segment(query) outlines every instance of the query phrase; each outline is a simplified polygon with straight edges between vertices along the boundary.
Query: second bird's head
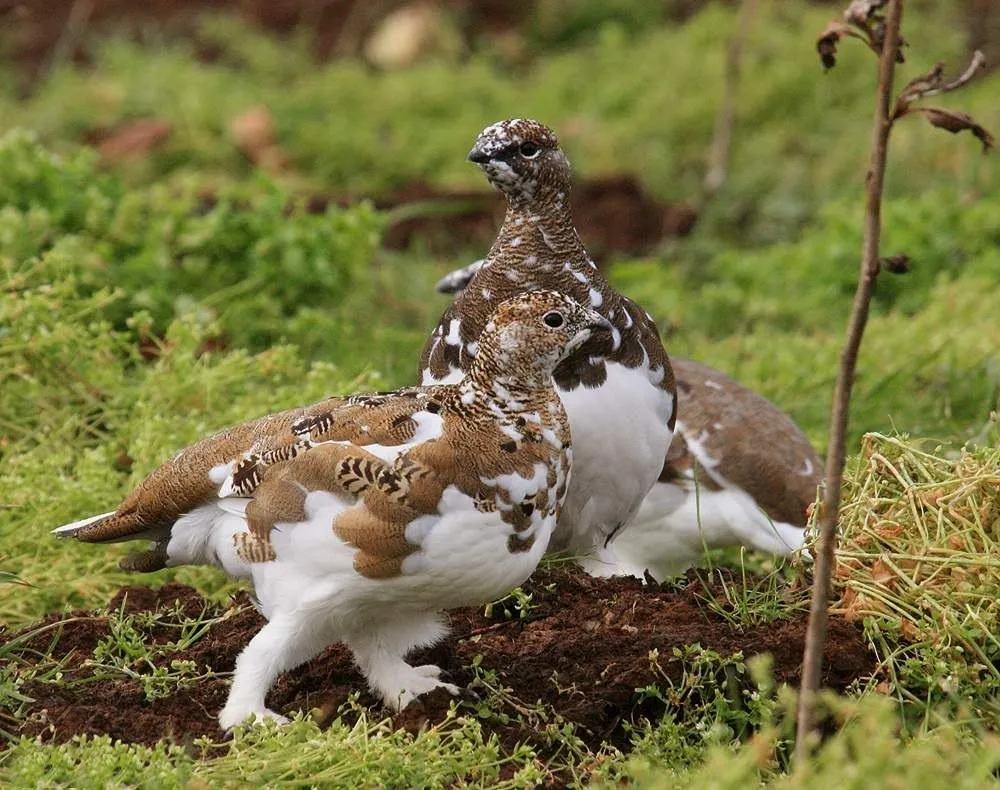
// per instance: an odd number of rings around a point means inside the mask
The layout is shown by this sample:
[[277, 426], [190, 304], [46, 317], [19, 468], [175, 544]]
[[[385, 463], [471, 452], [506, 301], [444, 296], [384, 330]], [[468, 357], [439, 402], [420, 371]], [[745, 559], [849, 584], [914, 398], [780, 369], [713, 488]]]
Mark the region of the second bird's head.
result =
[[506, 195], [511, 202], [518, 203], [548, 198], [563, 202], [568, 195], [571, 183], [571, 171], [569, 163], [559, 146], [556, 136], [549, 128], [537, 121], [529, 119], [511, 119], [492, 124], [480, 133], [467, 158], [483, 170], [491, 184]]
[[557, 365], [595, 335], [613, 333], [612, 324], [602, 315], [559, 292], [542, 290], [528, 292], [502, 302], [493, 313], [480, 338], [480, 348], [477, 358], [485, 352], [496, 356], [497, 360], [513, 375], [524, 375], [529, 369], [550, 376]]

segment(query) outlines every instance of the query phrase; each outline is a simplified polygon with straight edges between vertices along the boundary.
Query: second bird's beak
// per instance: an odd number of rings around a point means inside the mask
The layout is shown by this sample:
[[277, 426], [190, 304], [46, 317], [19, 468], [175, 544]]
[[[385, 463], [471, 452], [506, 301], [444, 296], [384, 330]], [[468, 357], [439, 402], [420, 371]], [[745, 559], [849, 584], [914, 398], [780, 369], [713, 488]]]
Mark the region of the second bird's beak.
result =
[[490, 160], [490, 156], [483, 150], [474, 146], [467, 156], [468, 161], [478, 164], [485, 164]]
[[595, 331], [601, 330], [611, 332], [615, 331], [614, 325], [607, 319], [605, 317], [595, 313], [594, 317], [588, 325], [588, 328]]

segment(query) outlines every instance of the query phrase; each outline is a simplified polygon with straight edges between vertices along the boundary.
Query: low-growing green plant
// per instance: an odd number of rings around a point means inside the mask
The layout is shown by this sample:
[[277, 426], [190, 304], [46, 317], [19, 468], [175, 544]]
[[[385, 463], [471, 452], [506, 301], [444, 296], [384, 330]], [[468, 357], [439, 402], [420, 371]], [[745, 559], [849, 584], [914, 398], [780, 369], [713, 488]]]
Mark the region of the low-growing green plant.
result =
[[[229, 136], [230, 119], [259, 103], [271, 109], [278, 142], [293, 168], [289, 179], [327, 191], [372, 194], [419, 180], [440, 184], [483, 187], [481, 179], [462, 159], [475, 133], [489, 122], [516, 115], [538, 116], [561, 132], [573, 162], [583, 175], [635, 172], [661, 197], [689, 202], [699, 193], [723, 78], [726, 36], [740, 21], [729, 5], [708, 6], [682, 24], [651, 24], [665, 9], [649, 5], [555, 2], [528, 27], [528, 42], [577, 42], [571, 50], [540, 53], [528, 69], [513, 69], [488, 46], [459, 58], [433, 58], [405, 70], [375, 71], [352, 59], [310, 64], [300, 38], [282, 42], [224, 17], [205, 17], [198, 35], [219, 54], [212, 64], [198, 59], [189, 42], [172, 40], [169, 33], [139, 44], [123, 36], [91, 42], [92, 64], [84, 71], [68, 63], [57, 67], [27, 100], [15, 90], [16, 80], [0, 81], [0, 127], [33, 127], [48, 143], [66, 147], [86, 132], [153, 117], [171, 124], [171, 137], [147, 156], [116, 164], [131, 183], [179, 179], [195, 171], [218, 180], [245, 178], [253, 169]], [[744, 74], [736, 109], [729, 180], [703, 218], [705, 227], [731, 241], [766, 243], [790, 239], [825, 201], [850, 190], [864, 146], [864, 64], [844, 62], [839, 80], [817, 86], [812, 48], [802, 45], [826, 20], [826, 9], [797, 6], [793, 14], [778, 4], [761, 4], [745, 43]], [[923, 135], [902, 133], [898, 143], [910, 165], [891, 175], [894, 190], [916, 192], [942, 182], [986, 193], [996, 188], [996, 176], [969, 151], [951, 150], [945, 155]], [[914, 47], [928, 57], [953, 62], [964, 52], [957, 3], [943, 3], [922, 9], [923, 21], [909, 36]], [[967, 93], [968, 107], [986, 125], [998, 119], [992, 85], [984, 84]]]
[[[764, 786], [778, 790], [841, 790], [865, 790], [876, 784], [930, 790], [944, 786], [973, 790], [1000, 786], [996, 773], [1000, 765], [1000, 743], [994, 734], [976, 738], [975, 733], [961, 726], [946, 727], [914, 738], [900, 739], [897, 729], [897, 717], [892, 705], [876, 695], [852, 700], [824, 692], [819, 701], [838, 724], [838, 731], [823, 742], [808, 763], [788, 774], [779, 768], [774, 756], [784, 748], [787, 728], [783, 725], [768, 728], [736, 750], [725, 744], [711, 746], [698, 765], [674, 764], [638, 753], [628, 762], [625, 774], [630, 785], [651, 790], [736, 790], [752, 786]], [[795, 695], [779, 695], [784, 720], [794, 718]]]
[[680, 681], [674, 681], [662, 665], [658, 650], [651, 651], [649, 658], [651, 667], [662, 680], [636, 691], [641, 697], [656, 699], [665, 706], [664, 718], [682, 721], [686, 725], [687, 737], [697, 743], [726, 743], [742, 740], [771, 718], [772, 704], [766, 683], [753, 681], [741, 652], [727, 657], [695, 644], [673, 649], [671, 660], [680, 664], [682, 671]]
[[715, 584], [710, 585], [702, 578], [702, 594], [698, 595], [709, 611], [721, 616], [734, 628], [739, 629], [797, 617], [807, 608], [808, 597], [801, 587], [795, 588], [788, 583], [794, 578], [794, 571], [783, 565], [761, 575], [748, 574], [745, 561], [746, 549], [735, 551], [740, 574], [738, 578], [721, 570], [712, 574]]
[[[22, 298], [59, 280], [84, 296], [104, 288], [117, 296], [106, 301], [101, 316], [119, 329], [139, 310], [145, 317], [143, 332], [158, 334], [180, 313], [196, 311], [216, 320], [221, 338], [237, 347], [264, 348], [284, 338], [288, 326], [305, 310], [326, 309], [333, 313], [354, 289], [372, 298], [367, 275], [379, 237], [380, 219], [367, 203], [343, 210], [331, 204], [323, 213], [310, 213], [304, 202], [263, 176], [204, 195], [204, 187], [193, 183], [124, 190], [118, 179], [98, 174], [93, 156], [81, 153], [65, 159], [48, 152], [29, 134], [14, 131], [0, 139], [0, 168], [0, 196], [10, 197], [0, 219], [0, 260], [10, 289]], [[305, 335], [296, 338], [307, 352], [324, 349], [320, 338], [311, 345]]]
[[[212, 617], [205, 610], [197, 617], [186, 616], [178, 606], [171, 609], [125, 614], [123, 609], [109, 613], [107, 620], [109, 633], [99, 641], [94, 650], [93, 657], [86, 664], [94, 669], [86, 681], [107, 677], [123, 676], [139, 682], [148, 701], [167, 696], [202, 680], [228, 673], [218, 673], [209, 668], [201, 673], [194, 661], [171, 658], [171, 654], [187, 649], [207, 632], [210, 627], [228, 618], [235, 610], [230, 608], [220, 615]], [[151, 632], [154, 627], [178, 631], [176, 639], [151, 641]]]
[[[531, 619], [532, 613], [537, 607], [533, 602], [533, 593], [527, 592], [521, 587], [517, 587], [506, 596], [487, 604], [484, 609], [484, 617], [491, 618], [501, 616], [509, 619], [516, 618], [523, 621]], [[547, 586], [549, 590], [554, 589], [555, 584]]]
[[[580, 769], [573, 767], [589, 762], [593, 759], [614, 754], [615, 750], [609, 748], [594, 755], [577, 732], [576, 726], [548, 706], [539, 701], [530, 702], [519, 699], [510, 688], [504, 685], [497, 671], [484, 667], [481, 656], [476, 656], [470, 666], [475, 676], [468, 688], [480, 697], [477, 701], [465, 703], [465, 707], [471, 708], [478, 719], [488, 722], [496, 722], [505, 726], [516, 723], [532, 734], [531, 743], [545, 747], [547, 764], [550, 768], [574, 773]], [[551, 678], [552, 682], [558, 685], [558, 678]]]

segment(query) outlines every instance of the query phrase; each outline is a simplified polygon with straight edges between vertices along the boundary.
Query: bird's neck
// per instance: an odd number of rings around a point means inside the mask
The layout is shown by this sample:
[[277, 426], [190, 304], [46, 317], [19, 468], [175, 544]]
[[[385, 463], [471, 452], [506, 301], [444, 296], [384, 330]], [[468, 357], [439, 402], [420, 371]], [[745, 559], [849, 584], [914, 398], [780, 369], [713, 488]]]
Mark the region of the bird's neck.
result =
[[576, 260], [587, 259], [587, 253], [575, 228], [568, 205], [568, 191], [545, 192], [533, 199], [509, 197], [505, 217], [493, 247], [493, 251], [502, 251], [509, 266], [533, 257], [537, 260], [543, 258], [551, 259]]
[[494, 406], [505, 412], [537, 411], [539, 405], [547, 402], [553, 396], [552, 367], [539, 364], [531, 364], [527, 359], [516, 359], [501, 353], [487, 355], [481, 354], [477, 355], [466, 378], [458, 385], [465, 400], [480, 400], [484, 404]]

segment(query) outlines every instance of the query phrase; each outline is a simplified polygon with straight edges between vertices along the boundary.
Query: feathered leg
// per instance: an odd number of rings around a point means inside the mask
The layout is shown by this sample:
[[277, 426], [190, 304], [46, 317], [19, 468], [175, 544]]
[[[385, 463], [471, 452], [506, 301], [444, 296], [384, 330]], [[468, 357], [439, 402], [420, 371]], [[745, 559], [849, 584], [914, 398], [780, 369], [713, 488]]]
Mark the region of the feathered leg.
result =
[[233, 681], [227, 701], [219, 716], [220, 727], [229, 730], [253, 714], [260, 719], [270, 718], [284, 724], [288, 720], [265, 707], [265, 697], [279, 674], [310, 660], [335, 640], [321, 621], [299, 612], [295, 613], [277, 613], [253, 638], [237, 659]]
[[441, 686], [456, 696], [459, 692], [458, 687], [440, 680], [441, 669], [434, 665], [411, 666], [403, 658], [413, 648], [433, 645], [447, 632], [437, 614], [417, 614], [407, 617], [376, 623], [361, 633], [355, 634], [346, 640], [354, 655], [357, 663], [372, 689], [381, 696], [386, 705], [396, 710], [401, 710], [414, 699]]

